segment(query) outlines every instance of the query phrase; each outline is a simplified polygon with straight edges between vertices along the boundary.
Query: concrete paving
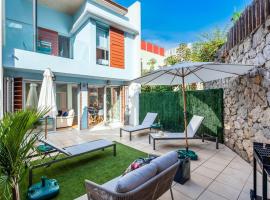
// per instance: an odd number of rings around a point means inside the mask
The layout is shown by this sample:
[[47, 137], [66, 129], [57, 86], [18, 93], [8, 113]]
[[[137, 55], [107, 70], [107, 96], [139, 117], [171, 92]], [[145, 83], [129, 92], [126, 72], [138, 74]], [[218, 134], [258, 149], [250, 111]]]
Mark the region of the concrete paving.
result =
[[[191, 161], [191, 179], [183, 185], [177, 183], [173, 183], [173, 191], [175, 200], [245, 200], [250, 199], [249, 194], [250, 190], [252, 187], [252, 178], [253, 174], [252, 170], [252, 166], [224, 145], [220, 144], [218, 149], [215, 148], [215, 143], [208, 141], [203, 142], [199, 139], [197, 140], [189, 140], [190, 149], [197, 152], [199, 159], [196, 161]], [[67, 146], [97, 139], [106, 139], [119, 142], [150, 154], [156, 154], [161, 155], [169, 151], [184, 148], [185, 141], [157, 141], [156, 146], [156, 150], [148, 143], [148, 132], [133, 133], [132, 141], [129, 141], [129, 135], [124, 133], [121, 139], [119, 136], [119, 128], [114, 127], [95, 130], [84, 130], [80, 131], [73, 129], [67, 129], [49, 134], [49, 139], [61, 146]], [[261, 195], [261, 175], [258, 171], [258, 191]], [[170, 193], [166, 192], [159, 200], [164, 200], [171, 199]], [[85, 195], [78, 198], [79, 200], [88, 199]], [[270, 197], [270, 190], [268, 190], [269, 194]]]

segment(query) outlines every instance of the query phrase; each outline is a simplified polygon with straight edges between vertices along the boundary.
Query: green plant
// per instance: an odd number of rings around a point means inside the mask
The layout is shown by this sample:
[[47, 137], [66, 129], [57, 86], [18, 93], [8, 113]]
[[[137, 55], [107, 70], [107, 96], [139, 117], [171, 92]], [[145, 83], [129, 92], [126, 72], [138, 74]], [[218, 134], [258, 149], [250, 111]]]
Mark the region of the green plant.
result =
[[171, 65], [173, 65], [179, 62], [179, 60], [177, 56], [175, 55], [174, 55], [167, 57], [164, 61], [166, 66]]
[[166, 86], [160, 85], [154, 86], [144, 85], [146, 86], [142, 86], [141, 91], [144, 92], [164, 92], [173, 91], [174, 87], [175, 86]]
[[209, 33], [205, 33], [201, 35], [201, 41], [197, 42], [192, 45], [192, 51], [191, 60], [197, 62], [211, 62], [215, 60], [217, 52], [223, 46], [226, 41], [226, 32], [221, 30], [218, 27], [211, 32]]
[[147, 66], [148, 64], [150, 68], [150, 71], [153, 71], [157, 62], [157, 60], [153, 58], [152, 58], [147, 62]]
[[27, 171], [27, 166], [30, 161], [29, 155], [30, 156], [34, 149], [34, 143], [37, 141], [40, 131], [37, 130], [37, 126], [40, 124], [39, 121], [47, 112], [47, 110], [39, 111], [32, 109], [28, 110], [18, 111], [17, 112], [5, 114], [4, 118], [0, 122], [0, 195], [8, 199], [19, 200], [20, 196], [19, 184]]
[[187, 46], [189, 45], [185, 43], [180, 43], [178, 49], [177, 48], [177, 53], [178, 61], [182, 62], [187, 61], [191, 61], [192, 50], [191, 47]]

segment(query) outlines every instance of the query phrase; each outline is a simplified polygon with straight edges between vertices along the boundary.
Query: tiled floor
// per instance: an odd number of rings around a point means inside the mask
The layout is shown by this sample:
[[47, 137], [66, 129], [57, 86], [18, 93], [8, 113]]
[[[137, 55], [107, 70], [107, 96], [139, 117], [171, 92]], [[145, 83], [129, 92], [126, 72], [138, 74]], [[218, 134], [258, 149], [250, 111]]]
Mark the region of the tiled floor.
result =
[[[207, 141], [203, 142], [200, 140], [189, 140], [190, 149], [195, 150], [200, 160], [191, 162], [191, 179], [183, 185], [176, 183], [173, 184], [173, 191], [175, 200], [190, 200], [194, 199], [205, 200], [243, 200], [250, 199], [249, 192], [252, 187], [252, 166], [242, 159], [235, 153], [222, 144], [218, 150], [215, 149], [215, 143]], [[184, 147], [184, 141], [158, 141], [156, 146], [157, 150], [154, 151], [148, 141], [148, 137], [147, 133], [134, 133], [131, 143], [129, 140], [128, 134], [123, 134], [122, 138], [119, 137], [119, 128], [107, 128], [103, 130], [88, 130], [78, 131], [73, 129], [71, 130], [60, 131], [49, 134], [49, 139], [61, 146], [68, 146], [70, 145], [101, 138], [119, 142], [148, 153], [152, 153], [161, 155], [169, 151], [178, 149], [180, 147]], [[160, 200], [171, 199], [169, 191], [160, 198]], [[261, 176], [258, 172], [259, 179], [258, 184], [258, 190], [261, 194]], [[85, 196], [78, 199], [86, 199]], [[268, 190], [269, 194], [270, 197], [270, 190]]]

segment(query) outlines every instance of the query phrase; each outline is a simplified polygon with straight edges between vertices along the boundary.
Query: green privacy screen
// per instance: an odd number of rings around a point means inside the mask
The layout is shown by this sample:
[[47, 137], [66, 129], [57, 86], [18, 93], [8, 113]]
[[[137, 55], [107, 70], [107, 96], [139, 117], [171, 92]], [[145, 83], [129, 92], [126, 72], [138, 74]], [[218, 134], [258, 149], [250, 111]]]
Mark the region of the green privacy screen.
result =
[[[193, 115], [199, 115], [205, 117], [205, 118], [199, 130], [198, 129], [198, 134], [205, 133], [214, 136], [218, 135], [220, 142], [223, 142], [223, 89], [210, 89], [212, 90], [188, 91], [186, 92], [187, 100], [187, 109], [188, 123]], [[163, 126], [163, 129], [167, 131], [179, 132], [184, 130], [183, 107], [182, 92], [146, 92], [140, 94], [140, 122], [142, 122], [147, 112], [154, 112], [158, 113], [158, 119]]]

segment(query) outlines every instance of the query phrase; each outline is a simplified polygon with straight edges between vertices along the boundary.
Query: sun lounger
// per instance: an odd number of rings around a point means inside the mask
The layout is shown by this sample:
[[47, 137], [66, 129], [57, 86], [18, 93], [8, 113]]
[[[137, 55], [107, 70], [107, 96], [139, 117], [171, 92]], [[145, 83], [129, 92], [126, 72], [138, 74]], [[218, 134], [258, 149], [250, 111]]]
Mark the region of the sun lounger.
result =
[[[185, 133], [169, 133], [165, 132], [165, 133], [161, 135], [160, 133], [153, 133], [149, 134], [149, 144], [151, 144], [151, 138], [153, 141], [153, 148], [155, 151], [156, 147], [156, 140], [181, 140], [185, 139]], [[190, 139], [197, 139], [196, 134], [204, 118], [205, 117], [194, 115], [189, 123], [187, 127], [187, 138]], [[218, 139], [216, 136], [216, 148], [218, 148]], [[204, 142], [204, 137], [202, 134], [202, 139]]]
[[120, 137], [122, 137], [122, 131], [129, 132], [130, 140], [130, 142], [132, 138], [131, 137], [132, 132], [133, 132], [149, 129], [151, 130], [151, 127], [155, 120], [158, 114], [156, 113], [147, 113], [147, 114], [143, 121], [141, 125], [139, 125], [132, 127], [128, 127], [120, 128]]
[[[31, 166], [29, 172], [29, 185], [32, 185], [33, 173], [33, 169], [52, 165], [53, 164], [58, 162], [76, 157], [81, 155], [100, 150], [104, 150], [106, 148], [113, 147], [113, 155], [116, 156], [116, 144], [110, 141], [102, 139], [98, 140], [96, 140], [75, 145], [63, 148], [58, 146], [50, 141], [46, 140], [40, 140], [40, 142], [41, 142], [52, 147], [54, 150], [50, 152], [56, 153], [54, 157], [50, 156], [51, 160], [45, 162], [37, 165]], [[59, 153], [65, 155], [59, 158], [58, 157]]]

